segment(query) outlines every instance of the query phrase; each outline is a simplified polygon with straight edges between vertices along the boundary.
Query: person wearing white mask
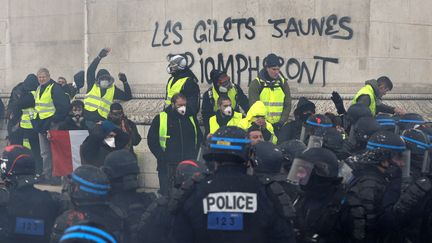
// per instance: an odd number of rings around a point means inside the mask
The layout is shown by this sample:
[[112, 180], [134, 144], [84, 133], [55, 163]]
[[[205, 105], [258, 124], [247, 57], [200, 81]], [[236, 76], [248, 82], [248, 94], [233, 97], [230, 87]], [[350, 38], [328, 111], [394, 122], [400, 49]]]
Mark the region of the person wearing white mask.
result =
[[198, 150], [202, 140], [202, 133], [196, 118], [192, 115], [188, 115], [188, 107], [186, 97], [181, 93], [177, 93], [170, 99], [170, 105], [154, 118], [150, 127], [147, 138], [148, 145], [150, 150], [157, 160], [157, 167], [161, 194], [168, 195], [170, 189], [172, 185], [176, 167], [178, 163], [184, 160], [193, 160], [197, 158]]
[[110, 121], [106, 120], [105, 121], [97, 123], [95, 127], [90, 131], [90, 135], [86, 138], [80, 148], [81, 160], [82, 164], [88, 164], [93, 165], [99, 167], [103, 166], [105, 158], [109, 153], [113, 151], [122, 149], [126, 147], [129, 141], [129, 135], [121, 130], [120, 128]]
[[218, 107], [218, 109], [215, 115], [210, 118], [209, 123], [209, 129], [205, 134], [209, 136], [211, 136], [219, 127], [226, 126], [238, 126], [238, 124], [242, 119], [243, 117], [241, 113], [234, 111], [232, 107], [232, 103], [230, 99], [227, 95], [220, 95], [217, 101]]
[[207, 91], [203, 93], [203, 97], [202, 108], [201, 112], [205, 129], [208, 132], [210, 129], [210, 125], [209, 121], [211, 117], [215, 115], [219, 109], [218, 100], [221, 95], [224, 95], [229, 97], [231, 101], [233, 111], [240, 113], [240, 112], [247, 113], [249, 109], [249, 102], [248, 98], [244, 93], [240, 86], [232, 82], [229, 76], [225, 72], [215, 69], [210, 72], [210, 79], [212, 86]]

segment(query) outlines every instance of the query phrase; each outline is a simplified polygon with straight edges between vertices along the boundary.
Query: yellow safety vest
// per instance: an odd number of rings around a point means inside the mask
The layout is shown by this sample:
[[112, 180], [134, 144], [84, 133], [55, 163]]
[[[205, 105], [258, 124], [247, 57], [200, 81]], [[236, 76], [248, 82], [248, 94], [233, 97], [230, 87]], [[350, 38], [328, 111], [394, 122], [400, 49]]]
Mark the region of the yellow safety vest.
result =
[[[238, 112], [234, 112], [234, 114], [227, 124], [225, 125], [228, 126], [238, 126], [238, 125], [242, 119], [242, 114]], [[220, 126], [217, 121], [216, 115], [215, 115], [211, 117], [209, 121], [210, 130], [210, 134], [214, 134]]]
[[[236, 103], [237, 91], [235, 87], [232, 87], [228, 92], [228, 97], [230, 98], [233, 109], [237, 108], [236, 107]], [[218, 106], [217, 101], [219, 97], [219, 95], [213, 85], [212, 90], [212, 95], [214, 102], [214, 111], [215, 113], [218, 109]]]
[[[168, 134], [168, 114], [165, 112], [161, 112], [159, 116], [160, 120], [159, 125], [159, 142], [161, 147], [164, 152], [165, 150], [167, 141], [170, 137]], [[195, 146], [197, 143], [197, 127], [194, 120], [192, 116], [189, 116], [189, 118], [194, 127], [195, 135]]]
[[23, 146], [31, 150], [31, 146], [28, 138], [24, 138], [23, 141]]
[[375, 116], [376, 114], [376, 98], [375, 93], [372, 86], [369, 83], [362, 88], [357, 93], [352, 101], [352, 104], [356, 104], [358, 99], [361, 95], [368, 95], [370, 98], [370, 102], [369, 109], [371, 112], [372, 116]]
[[35, 107], [34, 107], [39, 119], [46, 119], [51, 117], [55, 114], [56, 110], [55, 106], [54, 105], [51, 93], [52, 93], [52, 89], [54, 85], [54, 83], [52, 83], [45, 88], [44, 92], [40, 96], [40, 88], [41, 86], [38, 87], [34, 95], [35, 97]]
[[175, 94], [180, 93], [188, 77], [182, 78], [178, 80], [172, 85], [172, 82], [174, 79], [172, 76], [169, 80], [167, 87], [167, 96], [165, 102], [166, 105], [170, 105], [171, 103], [171, 99]]
[[285, 94], [282, 88], [282, 86], [286, 80], [281, 77], [282, 81], [278, 81], [280, 84], [272, 88], [268, 86], [266, 82], [263, 81], [257, 77], [258, 83], [259, 81], [263, 88], [260, 94], [260, 99], [265, 105], [267, 111], [267, 115], [266, 120], [273, 124], [280, 121], [282, 113], [284, 108], [284, 104]]
[[108, 116], [110, 109], [111, 104], [113, 103], [115, 90], [115, 86], [113, 85], [107, 89], [105, 94], [102, 98], [101, 95], [101, 89], [95, 84], [94, 84], [91, 90], [86, 94], [86, 98], [84, 100], [85, 107], [84, 108], [88, 111], [93, 112], [97, 110], [99, 115], [104, 118], [106, 119]]
[[[26, 129], [32, 129], [33, 127], [31, 121], [34, 117], [34, 115], [36, 112], [34, 107], [28, 107], [30, 108], [22, 109], [22, 114], [20, 123], [20, 127]], [[31, 91], [32, 95], [35, 96], [36, 92], [37, 91]]]

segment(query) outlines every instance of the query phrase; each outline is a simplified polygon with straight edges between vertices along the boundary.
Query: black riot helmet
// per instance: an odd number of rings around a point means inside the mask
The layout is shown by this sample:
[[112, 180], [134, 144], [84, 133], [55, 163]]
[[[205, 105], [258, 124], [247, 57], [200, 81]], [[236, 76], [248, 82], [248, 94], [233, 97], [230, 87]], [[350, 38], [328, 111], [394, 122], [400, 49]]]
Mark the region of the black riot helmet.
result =
[[342, 134], [335, 128], [331, 128], [324, 131], [323, 136], [323, 142], [322, 147], [327, 149], [333, 152], [337, 157], [340, 160], [348, 158], [350, 154], [346, 149], [344, 146], [344, 140]]
[[370, 137], [378, 131], [382, 129], [380, 125], [374, 118], [370, 117], [362, 117], [358, 119], [358, 121], [351, 127], [350, 134], [350, 140], [353, 144], [357, 144], [366, 145], [366, 144]]
[[338, 160], [335, 154], [329, 150], [324, 148], [309, 148], [303, 152], [299, 154], [295, 158], [287, 179], [292, 183], [302, 185], [307, 185], [310, 178], [312, 174], [320, 178], [333, 180], [334, 179], [339, 179], [338, 175], [339, 173], [339, 167]]
[[287, 141], [286, 141], [279, 145], [278, 145], [284, 157], [283, 166], [283, 168], [287, 171], [289, 171], [291, 167], [292, 163], [294, 159], [297, 154], [303, 152], [307, 147], [302, 141], [295, 139]]
[[254, 166], [254, 171], [258, 173], [269, 174], [275, 174], [280, 173], [284, 157], [282, 152], [277, 146], [270, 142], [262, 141], [253, 146], [251, 150], [251, 156], [250, 160]]
[[408, 130], [403, 131], [402, 138], [405, 142], [407, 147], [411, 152], [411, 154], [415, 155], [419, 155], [423, 156], [425, 152], [429, 150], [431, 145], [430, 146], [430, 141], [427, 135], [420, 130], [418, 129], [408, 129]]
[[129, 150], [125, 149], [121, 149], [109, 153], [105, 159], [102, 169], [108, 177], [112, 186], [113, 190], [130, 190], [138, 188], [138, 181], [137, 177], [139, 173], [138, 163], [136, 158]]
[[76, 205], [93, 204], [97, 204], [105, 202], [107, 198], [110, 188], [110, 184], [108, 179], [105, 173], [100, 169], [94, 166], [90, 165], [82, 165], [74, 170], [69, 177], [68, 188], [69, 194], [72, 202]]
[[361, 117], [372, 117], [372, 115], [368, 107], [365, 106], [361, 104], [357, 103], [352, 105], [348, 108], [347, 112], [344, 116], [344, 127], [346, 131], [349, 131], [351, 126], [355, 124]]
[[371, 136], [367, 144], [367, 150], [368, 148], [367, 156], [369, 161], [373, 161], [379, 163], [386, 160], [388, 161], [392, 161], [392, 158], [396, 156], [399, 157], [403, 157], [402, 153], [407, 149], [405, 143], [400, 136], [388, 131], [379, 131]]
[[10, 145], [5, 147], [2, 155], [2, 161], [1, 166], [2, 172], [1, 174], [2, 180], [9, 180], [18, 176], [29, 175], [35, 175], [35, 161], [30, 150], [20, 145]]
[[408, 129], [413, 128], [417, 125], [425, 124], [426, 122], [422, 116], [416, 113], [406, 113], [400, 117], [397, 123], [399, 128], [399, 131], [403, 131]]
[[375, 119], [379, 124], [380, 125], [382, 130], [390, 131], [391, 132], [395, 132], [396, 130], [396, 121], [395, 117], [390, 114], [385, 113], [381, 113], [377, 115], [376, 115]]
[[327, 129], [333, 127], [333, 125], [331, 121], [327, 116], [320, 114], [316, 114], [309, 116], [302, 128], [300, 139], [301, 141], [305, 142], [309, 136], [315, 136], [322, 137], [322, 133]]
[[174, 185], [177, 189], [178, 188], [186, 181], [190, 179], [194, 176], [199, 175], [208, 171], [207, 167], [203, 164], [192, 160], [184, 160], [177, 165], [176, 170], [174, 181]]
[[78, 222], [80, 223], [71, 226], [66, 229], [60, 239], [59, 243], [75, 243], [79, 242], [86, 243], [116, 243], [118, 242], [114, 235], [109, 232], [103, 225], [99, 224], [86, 220]]
[[207, 161], [226, 162], [243, 163], [248, 161], [249, 156], [250, 144], [250, 140], [246, 139], [247, 133], [242, 129], [238, 127], [230, 126], [223, 126], [218, 129], [209, 139], [208, 143], [208, 147], [204, 153], [203, 158]]

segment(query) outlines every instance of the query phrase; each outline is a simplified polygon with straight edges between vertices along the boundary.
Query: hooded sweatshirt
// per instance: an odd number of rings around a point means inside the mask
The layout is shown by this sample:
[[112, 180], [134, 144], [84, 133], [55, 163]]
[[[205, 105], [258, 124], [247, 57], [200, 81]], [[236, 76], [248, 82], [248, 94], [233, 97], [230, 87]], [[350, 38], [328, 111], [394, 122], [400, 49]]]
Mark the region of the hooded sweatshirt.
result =
[[[239, 127], [247, 131], [249, 127], [251, 127], [254, 122], [255, 122], [257, 118], [255, 117], [259, 116], [266, 117], [267, 114], [265, 106], [263, 102], [259, 101], [256, 101], [250, 108], [246, 116], [246, 118], [242, 119], [239, 124]], [[266, 121], [266, 126], [263, 130], [264, 140], [273, 142], [275, 144], [277, 143], [277, 139], [274, 133], [273, 125]], [[266, 136], [265, 132], [266, 133], [270, 133], [271, 135], [270, 136]]]

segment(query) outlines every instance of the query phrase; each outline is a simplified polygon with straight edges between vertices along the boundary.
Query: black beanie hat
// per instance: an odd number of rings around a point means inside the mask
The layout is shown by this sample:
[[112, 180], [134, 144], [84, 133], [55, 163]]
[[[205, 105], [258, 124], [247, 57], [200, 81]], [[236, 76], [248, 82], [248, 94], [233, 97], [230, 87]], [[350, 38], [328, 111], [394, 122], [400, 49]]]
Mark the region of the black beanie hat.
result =
[[266, 68], [273, 67], [278, 67], [282, 66], [282, 64], [280, 58], [276, 54], [272, 53], [268, 55], [267, 56], [264, 60], [264, 65]]
[[110, 111], [115, 110], [123, 110], [123, 108], [121, 104], [116, 102], [116, 103], [111, 104], [110, 109]]
[[96, 77], [98, 79], [103, 76], [111, 76], [108, 70], [104, 69], [100, 69], [97, 74]]

